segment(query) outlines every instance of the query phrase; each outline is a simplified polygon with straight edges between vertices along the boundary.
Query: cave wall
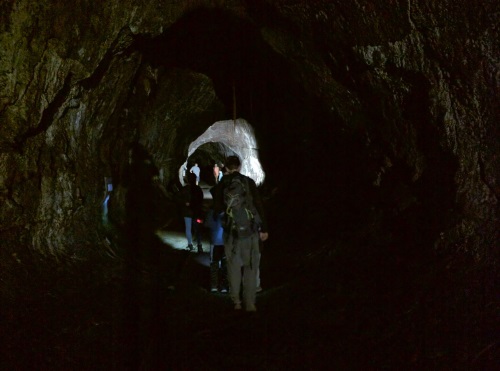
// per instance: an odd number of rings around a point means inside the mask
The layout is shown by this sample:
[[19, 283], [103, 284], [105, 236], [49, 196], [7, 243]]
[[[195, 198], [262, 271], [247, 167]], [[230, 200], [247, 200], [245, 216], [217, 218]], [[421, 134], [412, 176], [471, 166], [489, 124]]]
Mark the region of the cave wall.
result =
[[[224, 117], [224, 107], [217, 97], [211, 81], [207, 76], [187, 70], [157, 68], [145, 63], [134, 80], [133, 87], [121, 109], [117, 110], [111, 119], [101, 145], [101, 156], [108, 165], [109, 173], [113, 179], [114, 188], [110, 201], [113, 206], [109, 210], [112, 219], [115, 223], [124, 224], [126, 212], [125, 208], [127, 193], [127, 170], [130, 164], [130, 153], [133, 143], [139, 143], [151, 157], [152, 164], [158, 171], [158, 183], [168, 199], [173, 202], [172, 192], [178, 184], [177, 174], [180, 166], [186, 159], [188, 148], [192, 139], [199, 135], [207, 123], [216, 121]], [[168, 209], [175, 209], [175, 204], [166, 202], [163, 206]], [[176, 215], [174, 210], [167, 210], [171, 217]]]
[[63, 2], [27, 2], [6, 3], [2, 18], [2, 43], [0, 75], [3, 84], [1, 104], [2, 192], [2, 204], [1, 221], [3, 242], [12, 246], [25, 245], [46, 253], [63, 254], [69, 248], [81, 253], [84, 245], [99, 242], [101, 238], [97, 234], [104, 191], [103, 177], [111, 173], [97, 156], [103, 131], [117, 107], [123, 104], [140, 62], [140, 56], [127, 53], [126, 49], [132, 42], [130, 28], [140, 28], [145, 18], [148, 27], [161, 29], [157, 22], [155, 5], [141, 7], [140, 15], [135, 13], [131, 4], [108, 3], [100, 7], [84, 1], [70, 4]]
[[[435, 200], [446, 199], [436, 217], [449, 220], [433, 228], [439, 248], [470, 253], [481, 259], [491, 256], [498, 241], [499, 150], [498, 145], [499, 92], [498, 5], [492, 0], [470, 3], [464, 0], [451, 2], [365, 1], [352, 3], [321, 1], [195, 1], [172, 3], [153, 1], [109, 1], [99, 7], [90, 1], [25, 2], [3, 2], [0, 18], [0, 84], [0, 232], [5, 246], [23, 245], [56, 255], [72, 249], [79, 254], [84, 246], [100, 242], [99, 228], [104, 176], [120, 173], [129, 143], [138, 139], [153, 152], [163, 149], [157, 160], [161, 167], [171, 158], [180, 158], [187, 145], [204, 130], [202, 120], [221, 115], [208, 78], [189, 72], [158, 71], [144, 64], [137, 44], [139, 36], [156, 37], [170, 27], [185, 13], [205, 7], [219, 8], [253, 23], [266, 43], [289, 63], [292, 78], [323, 108], [327, 115], [304, 140], [320, 138], [325, 146], [338, 132], [354, 136], [365, 145], [358, 163], [366, 162], [365, 175], [377, 194], [391, 189], [393, 174], [410, 192], [409, 196], [394, 200], [390, 213], [401, 213], [413, 199], [424, 205], [419, 209], [432, 212]], [[203, 108], [197, 118], [185, 113], [168, 95], [171, 87], [199, 86], [198, 91], [183, 91], [196, 96], [184, 109]], [[166, 113], [178, 109], [180, 121], [166, 119]], [[139, 102], [150, 110], [139, 116]], [[152, 140], [158, 133], [166, 142]], [[286, 123], [279, 123], [275, 130], [286, 128]], [[167, 177], [175, 173], [168, 164]]]
[[208, 123], [217, 121], [225, 116], [225, 108], [216, 95], [212, 82], [207, 76], [187, 70], [172, 69], [162, 75], [156, 85], [160, 90], [153, 99], [157, 106], [145, 109], [150, 115], [143, 115], [144, 106], [135, 104], [135, 108], [141, 119], [136, 121], [139, 127], [139, 141], [154, 154], [155, 162], [161, 167], [165, 169], [164, 177], [171, 179], [175, 177], [180, 163], [185, 162], [187, 150], [193, 138], [199, 136]]
[[[393, 212], [400, 212], [409, 198], [425, 206], [428, 218], [448, 219], [448, 224], [434, 220], [442, 230], [436, 246], [475, 254], [476, 258], [489, 256], [498, 241], [498, 170], [498, 125], [499, 109], [494, 97], [498, 97], [498, 52], [494, 46], [498, 39], [498, 6], [493, 2], [470, 3], [464, 2], [377, 2], [365, 1], [352, 4], [333, 2], [281, 4], [277, 12], [253, 13], [264, 25], [262, 32], [267, 41], [290, 61], [303, 85], [342, 119], [343, 131], [352, 131], [365, 139], [369, 158], [378, 169], [371, 169], [374, 184], [378, 187], [391, 189], [391, 172], [408, 173], [396, 177], [408, 187], [416, 188], [412, 196], [396, 200]], [[422, 189], [435, 189], [424, 193]]]

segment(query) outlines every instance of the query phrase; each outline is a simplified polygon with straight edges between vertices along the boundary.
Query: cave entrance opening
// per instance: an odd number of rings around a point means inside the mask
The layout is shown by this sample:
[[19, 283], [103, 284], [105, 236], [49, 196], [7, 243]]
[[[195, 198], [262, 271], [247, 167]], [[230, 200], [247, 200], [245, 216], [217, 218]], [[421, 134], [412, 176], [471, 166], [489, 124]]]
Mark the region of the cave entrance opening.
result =
[[254, 180], [257, 185], [262, 185], [265, 179], [265, 173], [262, 167], [259, 157], [259, 150], [253, 127], [244, 119], [240, 118], [235, 120], [231, 120], [219, 121], [210, 126], [206, 131], [190, 144], [187, 155], [187, 159], [180, 167], [178, 172], [180, 181], [182, 185], [186, 184], [185, 175], [196, 162], [200, 166], [202, 180], [209, 184], [215, 184], [212, 171], [214, 163], [223, 164], [225, 158], [234, 154], [240, 158], [242, 164], [241, 173], [248, 176]]

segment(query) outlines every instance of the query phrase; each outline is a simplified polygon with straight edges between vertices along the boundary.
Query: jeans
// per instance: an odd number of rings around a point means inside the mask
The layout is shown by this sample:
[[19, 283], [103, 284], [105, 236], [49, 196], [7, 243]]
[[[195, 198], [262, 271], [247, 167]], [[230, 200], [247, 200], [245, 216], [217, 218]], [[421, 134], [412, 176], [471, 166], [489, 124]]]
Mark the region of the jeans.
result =
[[185, 225], [185, 232], [188, 244], [188, 245], [192, 245], [192, 236], [193, 236], [192, 232], [194, 232], [196, 240], [198, 245], [201, 245], [201, 229], [199, 223], [196, 222], [196, 219], [193, 223], [193, 218], [189, 217], [184, 217]]
[[211, 288], [226, 289], [228, 288], [227, 277], [227, 268], [225, 255], [224, 246], [220, 245], [216, 245], [211, 247], [210, 277], [211, 275]]

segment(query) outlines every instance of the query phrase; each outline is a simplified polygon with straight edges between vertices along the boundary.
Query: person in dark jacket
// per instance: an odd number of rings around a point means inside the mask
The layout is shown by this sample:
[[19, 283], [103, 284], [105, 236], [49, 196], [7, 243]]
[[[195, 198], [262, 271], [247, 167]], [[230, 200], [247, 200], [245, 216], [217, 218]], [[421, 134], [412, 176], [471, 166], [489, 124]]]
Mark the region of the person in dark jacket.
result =
[[180, 199], [179, 199], [181, 211], [185, 224], [185, 232], [188, 244], [187, 249], [190, 251], [194, 249], [192, 240], [193, 236], [193, 231], [197, 243], [198, 253], [203, 252], [201, 240], [201, 221], [203, 214], [202, 208], [203, 202], [203, 191], [196, 183], [196, 174], [188, 174], [188, 183], [182, 189], [180, 193]]
[[[268, 239], [268, 231], [263, 204], [255, 183], [252, 179], [240, 173], [241, 163], [238, 157], [230, 155], [225, 162], [226, 172], [214, 193], [214, 215], [218, 216], [225, 213], [224, 242], [230, 290], [230, 295], [236, 310], [242, 309], [242, 301], [240, 295], [240, 286], [243, 280], [243, 300], [246, 311], [252, 312], [256, 311], [255, 302], [256, 298], [257, 278], [260, 263], [259, 240], [264, 241]], [[224, 190], [232, 184], [234, 178], [238, 178], [243, 183], [247, 185], [246, 203], [252, 211], [255, 223], [253, 231], [250, 235], [240, 236], [229, 226], [227, 213], [229, 208], [224, 199]]]
[[220, 215], [214, 217], [213, 212], [213, 208], [208, 210], [205, 221], [206, 221], [206, 225], [210, 230], [211, 243], [210, 256], [210, 288], [211, 292], [216, 292], [227, 293], [228, 291], [226, 257], [225, 256], [223, 235], [222, 216]]

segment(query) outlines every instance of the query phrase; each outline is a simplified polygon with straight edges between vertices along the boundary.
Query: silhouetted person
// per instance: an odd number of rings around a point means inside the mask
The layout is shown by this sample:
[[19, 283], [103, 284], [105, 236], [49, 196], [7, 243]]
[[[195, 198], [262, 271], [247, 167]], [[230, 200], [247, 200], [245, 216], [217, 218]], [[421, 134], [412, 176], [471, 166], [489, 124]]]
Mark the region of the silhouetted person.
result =
[[[206, 219], [206, 224], [210, 230], [211, 245], [210, 258], [210, 282], [211, 292], [218, 292], [219, 290], [223, 293], [227, 293], [228, 291], [227, 266], [224, 248], [224, 240], [222, 222], [222, 214], [218, 214], [214, 215], [213, 207], [207, 212]], [[218, 185], [217, 185], [210, 190], [213, 196]]]
[[203, 216], [202, 206], [203, 208], [203, 191], [196, 183], [196, 175], [190, 173], [188, 176], [188, 183], [182, 189], [179, 196], [179, 204], [181, 209], [181, 213], [184, 219], [185, 227], [185, 233], [188, 245], [187, 250], [193, 250], [193, 232], [196, 239], [198, 251], [200, 254], [202, 252], [201, 235], [201, 227], [200, 222]]
[[195, 184], [198, 185], [199, 185], [200, 178], [200, 174], [201, 170], [196, 162], [192, 168], [191, 166], [190, 172], [196, 176], [196, 179]]
[[[145, 335], [149, 330], [156, 312], [159, 308], [158, 295], [162, 273], [161, 261], [160, 257], [163, 246], [155, 234], [156, 227], [160, 220], [161, 205], [159, 191], [156, 182], [158, 170], [154, 164], [151, 157], [141, 145], [137, 144], [132, 148], [131, 161], [126, 171], [124, 184], [127, 188], [127, 192], [125, 204], [126, 208], [125, 241], [125, 253], [124, 257], [125, 269], [123, 300], [124, 316], [123, 340], [124, 344], [124, 366], [129, 369], [139, 369], [142, 348], [145, 344]], [[146, 284], [144, 277], [145, 271], [148, 279]]]
[[213, 167], [213, 172], [215, 184], [216, 184], [220, 181], [219, 180], [220, 169], [217, 163], [215, 163]]
[[264, 241], [268, 239], [267, 224], [265, 219], [263, 205], [255, 183], [252, 179], [239, 173], [242, 164], [237, 156], [229, 156], [226, 161], [226, 167], [227, 171], [218, 187], [214, 190], [214, 212], [216, 216], [224, 212], [224, 241], [228, 270], [228, 276], [230, 287], [230, 295], [236, 309], [241, 309], [240, 285], [243, 279], [243, 299], [246, 310], [251, 312], [256, 311], [255, 303], [257, 279], [260, 261], [259, 240]]

